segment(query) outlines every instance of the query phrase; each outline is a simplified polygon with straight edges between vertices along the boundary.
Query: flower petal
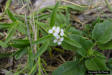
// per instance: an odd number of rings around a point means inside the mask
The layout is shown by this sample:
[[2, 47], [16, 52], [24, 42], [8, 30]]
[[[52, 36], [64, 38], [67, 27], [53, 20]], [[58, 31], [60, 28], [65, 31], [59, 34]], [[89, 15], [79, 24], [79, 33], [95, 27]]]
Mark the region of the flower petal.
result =
[[56, 30], [56, 29], [55, 25], [52, 29], [52, 30]]
[[60, 31], [60, 27], [57, 27], [56, 30], [57, 33], [61, 32]]
[[53, 33], [53, 30], [51, 29], [47, 32], [49, 33]]
[[58, 42], [58, 45], [61, 45], [62, 42]]
[[62, 38], [60, 38], [61, 43], [64, 39], [63, 36]]
[[61, 29], [61, 33], [64, 33], [64, 31], [65, 30]]
[[59, 39], [61, 37], [58, 35], [57, 34], [56, 39]]
[[63, 36], [64, 34], [64, 32], [62, 32], [61, 31], [60, 36]]
[[55, 43], [58, 41], [56, 39], [52, 41]]
[[57, 34], [56, 32], [52, 34], [56, 37], [58, 36], [58, 33]]

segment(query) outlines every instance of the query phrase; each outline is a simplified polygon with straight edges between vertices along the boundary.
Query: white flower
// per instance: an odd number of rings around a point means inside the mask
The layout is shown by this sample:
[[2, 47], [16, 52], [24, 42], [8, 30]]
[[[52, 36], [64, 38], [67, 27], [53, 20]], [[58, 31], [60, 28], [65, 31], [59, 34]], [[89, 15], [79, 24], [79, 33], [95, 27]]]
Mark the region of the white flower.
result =
[[56, 39], [52, 42], [56, 43], [58, 41]]
[[57, 29], [56, 28], [55, 25], [52, 29], [53, 30]]
[[64, 34], [64, 30], [62, 29], [61, 28], [60, 36], [63, 36]]
[[59, 34], [57, 37], [56, 35], [56, 39], [59, 39], [60, 38]]
[[51, 29], [47, 32], [52, 33], [53, 33], [53, 30]]
[[58, 42], [58, 45], [61, 45], [62, 42]]
[[62, 41], [64, 40], [63, 36], [64, 34], [64, 30], [63, 29], [59, 29], [61, 28], [59, 27], [54, 26], [53, 28], [48, 31], [51, 35], [52, 33], [55, 38], [53, 41], [53, 42], [59, 44], [57, 45], [61, 45]]
[[61, 44], [64, 39], [64, 38], [59, 36], [59, 37], [54, 40], [53, 42], [59, 44], [57, 45], [61, 45]]
[[64, 34], [64, 32], [62, 32], [61, 31], [60, 36], [63, 36]]
[[64, 39], [63, 36], [62, 38], [60, 38], [61, 43]]
[[56, 32], [52, 34], [56, 37], [58, 36], [58, 33], [57, 34]]
[[57, 27], [56, 30], [57, 33], [61, 32], [60, 31], [60, 27]]

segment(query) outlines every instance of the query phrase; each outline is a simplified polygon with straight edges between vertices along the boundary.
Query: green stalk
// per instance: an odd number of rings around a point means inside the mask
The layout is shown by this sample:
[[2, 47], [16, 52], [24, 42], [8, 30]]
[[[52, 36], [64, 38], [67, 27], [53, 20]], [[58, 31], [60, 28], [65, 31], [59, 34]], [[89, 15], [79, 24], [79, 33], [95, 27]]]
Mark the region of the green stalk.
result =
[[[38, 74], [36, 75], [41, 75], [41, 58], [39, 56], [38, 61]], [[37, 23], [37, 40], [39, 40], [39, 27], [40, 27]], [[39, 51], [39, 45], [38, 43], [37, 48]]]

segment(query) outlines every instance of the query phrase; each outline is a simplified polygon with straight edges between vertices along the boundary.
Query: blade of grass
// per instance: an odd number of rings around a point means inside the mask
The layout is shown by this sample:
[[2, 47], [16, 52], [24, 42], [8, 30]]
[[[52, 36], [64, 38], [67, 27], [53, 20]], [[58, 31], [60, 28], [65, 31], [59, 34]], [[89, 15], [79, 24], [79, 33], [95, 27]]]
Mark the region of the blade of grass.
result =
[[57, 2], [52, 12], [50, 20], [50, 27], [53, 27], [55, 23], [55, 19], [57, 10], [58, 8], [59, 2]]

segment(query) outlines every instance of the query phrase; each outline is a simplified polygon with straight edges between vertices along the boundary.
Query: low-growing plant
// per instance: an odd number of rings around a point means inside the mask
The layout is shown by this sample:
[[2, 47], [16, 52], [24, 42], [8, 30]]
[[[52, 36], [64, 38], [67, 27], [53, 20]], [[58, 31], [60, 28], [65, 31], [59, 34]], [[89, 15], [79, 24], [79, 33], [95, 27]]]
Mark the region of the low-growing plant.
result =
[[[83, 6], [71, 5], [61, 5], [58, 1], [57, 4], [53, 7], [49, 7], [43, 8], [35, 12], [30, 16], [22, 15], [16, 15], [13, 13], [11, 11], [8, 7], [9, 6], [8, 4], [6, 5], [5, 14], [7, 14], [9, 18], [12, 22], [10, 23], [0, 23], [0, 29], [4, 29], [7, 30], [7, 37], [3, 40], [0, 41], [0, 46], [5, 47], [5, 48], [10, 46], [15, 48], [17, 49], [16, 52], [11, 53], [7, 54], [0, 54], [0, 58], [9, 57], [10, 57], [14, 56], [17, 60], [21, 58], [22, 56], [27, 55], [28, 57], [28, 61], [27, 65], [23, 70], [19, 71], [16, 73], [13, 74], [16, 75], [20, 75], [20, 73], [24, 73], [25, 69], [26, 70], [28, 71], [24, 74], [33, 75], [36, 73], [38, 67], [38, 71], [37, 75], [42, 75], [42, 70], [44, 70], [42, 64], [42, 60], [40, 56], [46, 51], [52, 50], [52, 47], [57, 47], [62, 48], [65, 50], [70, 50], [75, 53], [73, 61], [67, 61], [56, 69], [52, 74], [53, 75], [87, 75], [86, 71], [90, 70], [95, 71], [112, 71], [112, 63], [111, 58], [108, 58], [108, 61], [106, 58], [102, 52], [102, 51], [107, 50], [111, 50], [112, 48], [112, 19], [100, 20], [100, 18], [99, 18], [93, 23], [90, 24], [92, 25], [85, 25], [82, 31], [77, 29], [72, 25], [71, 26], [70, 17], [70, 13], [69, 13], [71, 10], [81, 12], [87, 8]], [[34, 40], [34, 34], [32, 26], [30, 24], [30, 17], [34, 18], [33, 25], [34, 23], [36, 28], [37, 26], [37, 40]], [[21, 38], [21, 39], [15, 36], [18, 34], [24, 35], [24, 38]], [[34, 47], [36, 45], [37, 47], [35, 52], [35, 47]], [[45, 74], [47, 75], [46, 71]], [[47, 12], [49, 13], [44, 13]], [[12, 0], [8, 0], [10, 1]]]

